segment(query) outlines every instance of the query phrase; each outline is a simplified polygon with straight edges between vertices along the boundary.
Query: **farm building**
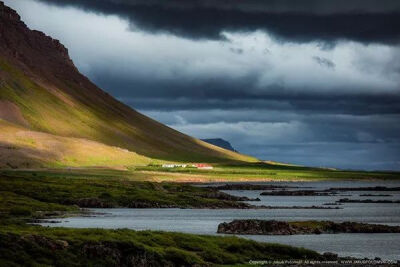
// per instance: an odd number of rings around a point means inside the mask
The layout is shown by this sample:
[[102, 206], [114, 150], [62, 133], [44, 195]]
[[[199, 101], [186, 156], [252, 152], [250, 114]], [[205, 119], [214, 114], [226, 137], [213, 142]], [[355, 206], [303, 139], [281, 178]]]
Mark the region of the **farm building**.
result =
[[182, 167], [180, 168], [185, 168], [188, 166], [185, 164], [163, 164], [162, 167], [165, 168], [175, 168]]
[[199, 169], [213, 169], [213, 166], [209, 164], [199, 163], [195, 163], [197, 164], [194, 164], [191, 166]]

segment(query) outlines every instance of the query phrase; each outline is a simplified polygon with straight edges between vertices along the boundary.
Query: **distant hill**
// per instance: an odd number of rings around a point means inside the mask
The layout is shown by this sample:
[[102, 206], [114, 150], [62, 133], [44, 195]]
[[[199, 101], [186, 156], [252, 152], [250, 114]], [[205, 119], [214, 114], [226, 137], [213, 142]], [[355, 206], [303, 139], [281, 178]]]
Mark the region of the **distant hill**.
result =
[[212, 139], [200, 139], [203, 141], [225, 149], [235, 152], [237, 152], [237, 150], [235, 150], [229, 142], [221, 138], [216, 138]]
[[[44, 167], [49, 164], [74, 165], [107, 165], [110, 159], [116, 160], [120, 157], [125, 158], [120, 162], [135, 164], [154, 161], [214, 162], [235, 161], [253, 162], [258, 160], [251, 157], [220, 148], [181, 133], [145, 116], [120, 102], [99, 88], [79, 72], [70, 58], [67, 49], [59, 42], [41, 32], [29, 29], [21, 20], [18, 14], [0, 1], [0, 154], [8, 155], [8, 161], [19, 162], [15, 167], [28, 167], [31, 160]], [[89, 144], [93, 144], [91, 151], [88, 152]], [[87, 151], [75, 151], [83, 148]]]

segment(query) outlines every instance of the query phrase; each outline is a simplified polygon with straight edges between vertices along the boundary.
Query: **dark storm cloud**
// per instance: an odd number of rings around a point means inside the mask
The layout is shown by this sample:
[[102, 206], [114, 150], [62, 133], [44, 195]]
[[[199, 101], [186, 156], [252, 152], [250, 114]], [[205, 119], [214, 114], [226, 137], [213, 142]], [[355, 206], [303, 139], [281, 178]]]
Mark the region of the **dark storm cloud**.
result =
[[[294, 142], [308, 142], [312, 143], [321, 142], [375, 143], [400, 143], [400, 125], [396, 123], [400, 120], [400, 115], [346, 115], [311, 113], [304, 113], [296, 111], [258, 110], [237, 110], [231, 111], [214, 109], [201, 112], [195, 111], [172, 111], [164, 112], [159, 110], [148, 112], [151, 116], [166, 123], [180, 127], [195, 127], [201, 125], [212, 125], [220, 126], [220, 131], [227, 127], [223, 125], [234, 125], [238, 123], [244, 123], [248, 125], [256, 125], [247, 129], [249, 135], [258, 134], [259, 129], [253, 132], [252, 128], [263, 128], [266, 132], [262, 134], [267, 136], [264, 141], [262, 136], [255, 138], [249, 138], [245, 141], [241, 139], [240, 143], [255, 144], [282, 144]], [[295, 132], [295, 136], [275, 140], [271, 140], [269, 135], [274, 128], [274, 125], [292, 125], [292, 132]], [[300, 125], [305, 126], [298, 131], [299, 127], [294, 127]], [[228, 134], [234, 135], [233, 131], [229, 131]]]
[[293, 96], [274, 96], [275, 99], [266, 97], [264, 99], [256, 98], [226, 100], [209, 98], [205, 99], [198, 99], [178, 97], [172, 98], [149, 98], [127, 97], [117, 97], [122, 101], [132, 106], [141, 110], [154, 110], [154, 108], [165, 111], [178, 110], [193, 110], [220, 109], [235, 110], [239, 109], [269, 110], [271, 109], [283, 111], [314, 112], [318, 112], [322, 114], [352, 114], [359, 115], [382, 114], [400, 114], [400, 100], [398, 95], [376, 96], [366, 96], [361, 99], [358, 95], [350, 96], [322, 97], [313, 96], [306, 99], [297, 98]]
[[[240, 109], [279, 110], [284, 111], [315, 112], [327, 114], [355, 114], [359, 115], [380, 114], [400, 114], [400, 95], [396, 92], [372, 92], [365, 90], [361, 92], [352, 87], [342, 91], [335, 90], [322, 91], [317, 88], [313, 90], [294, 90], [278, 84], [259, 89], [256, 85], [258, 74], [252, 73], [245, 77], [235, 78], [228, 77], [216, 78], [192, 78], [162, 79], [143, 77], [111, 77], [99, 72], [94, 80], [104, 88], [112, 88], [112, 93], [122, 101], [136, 108], [143, 110], [151, 110], [155, 108], [159, 110], [201, 110], [217, 108], [231, 110]], [[132, 88], [141, 88], [136, 91], [132, 97]], [[328, 61], [323, 63], [330, 65]]]
[[394, 0], [338, 0], [268, 1], [235, 1], [231, 0], [221, 1], [198, 1], [192, 0], [176, 1], [98, 0], [61, 0], [57, 1], [39, 0], [47, 3], [57, 5], [69, 5], [104, 14], [114, 14], [130, 20], [133, 29], [137, 28], [155, 33], [168, 33], [183, 37], [197, 39], [223, 39], [222, 32], [249, 32], [263, 29], [282, 41], [303, 42], [317, 41], [331, 45], [340, 40], [346, 39], [367, 43], [398, 43], [400, 39], [400, 1]]
[[[349, 13], [386, 13], [392, 11], [400, 11], [400, 3], [396, 0], [312, 0], [267, 0], [248, 0], [244, 1], [232, 0], [204, 0], [200, 1], [196, 0], [170, 0], [166, 1], [158, 0], [96, 0], [98, 4], [103, 6], [110, 2], [115, 5], [134, 6], [159, 6], [165, 8], [191, 9], [196, 8], [211, 8], [223, 10], [239, 10], [249, 12], [255, 12], [267, 10], [272, 13], [288, 13], [286, 12], [299, 13], [326, 14]], [[82, 0], [64, 0], [64, 3], [77, 4], [82, 3]]]

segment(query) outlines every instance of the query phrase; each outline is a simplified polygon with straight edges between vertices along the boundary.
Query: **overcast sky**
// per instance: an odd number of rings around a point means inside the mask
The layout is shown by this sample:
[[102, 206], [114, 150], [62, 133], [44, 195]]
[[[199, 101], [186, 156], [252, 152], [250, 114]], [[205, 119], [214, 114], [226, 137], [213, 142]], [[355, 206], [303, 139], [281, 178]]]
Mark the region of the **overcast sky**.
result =
[[68, 47], [71, 56], [79, 70], [106, 91], [130, 106], [178, 130], [199, 138], [225, 138], [239, 151], [263, 159], [307, 165], [359, 169], [400, 170], [400, 0], [249, 0], [245, 1], [229, 0], [167, 0], [5, 0], [6, 4], [16, 9], [30, 28], [40, 30], [58, 39]]

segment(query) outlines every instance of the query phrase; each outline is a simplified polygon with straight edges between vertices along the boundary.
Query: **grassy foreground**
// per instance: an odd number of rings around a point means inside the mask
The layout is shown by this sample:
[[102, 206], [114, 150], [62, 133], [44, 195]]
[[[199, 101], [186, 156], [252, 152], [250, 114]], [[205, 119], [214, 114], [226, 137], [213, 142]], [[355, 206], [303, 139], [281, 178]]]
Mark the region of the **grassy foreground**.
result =
[[129, 266], [181, 266], [226, 265], [245, 264], [252, 260], [301, 259], [324, 259], [321, 255], [315, 252], [300, 248], [295, 248], [284, 245], [262, 243], [233, 237], [225, 237], [203, 236], [187, 234], [145, 231], [136, 231], [123, 229], [117, 230], [83, 229], [49, 228], [34, 226], [1, 225], [0, 230], [0, 266], [14, 266], [18, 264], [25, 266]]
[[222, 237], [148, 231], [87, 229], [49, 228], [27, 224], [30, 220], [80, 212], [78, 199], [96, 198], [119, 205], [133, 201], [147, 203], [162, 203], [185, 207], [195, 207], [201, 205], [218, 205], [229, 201], [210, 198], [208, 189], [198, 188], [183, 184], [141, 182], [123, 177], [124, 172], [120, 172], [121, 176], [113, 177], [105, 174], [111, 171], [105, 170], [96, 174], [89, 174], [18, 171], [0, 171], [0, 266], [204, 266], [227, 265], [245, 265], [251, 260], [316, 259], [323, 260], [324, 256], [309, 250], [276, 244], [259, 243], [234, 237]]

